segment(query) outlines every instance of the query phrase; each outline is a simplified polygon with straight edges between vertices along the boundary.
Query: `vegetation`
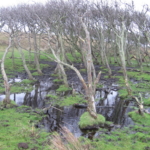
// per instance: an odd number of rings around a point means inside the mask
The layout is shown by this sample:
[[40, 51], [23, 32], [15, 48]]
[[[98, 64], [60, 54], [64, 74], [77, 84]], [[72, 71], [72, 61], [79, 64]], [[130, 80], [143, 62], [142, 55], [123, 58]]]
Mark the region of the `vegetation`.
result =
[[69, 88], [64, 85], [60, 85], [58, 89], [55, 91], [60, 92], [65, 92], [71, 90], [71, 88]]
[[[31, 108], [26, 106], [22, 106], [18, 108], [17, 108], [17, 112], [16, 109], [16, 108], [4, 109], [0, 109], [0, 126], [1, 130], [0, 139], [0, 149], [10, 150], [11, 149], [17, 149], [19, 143], [25, 143], [28, 145], [28, 149], [45, 149], [43, 150], [49, 149], [49, 136], [50, 134], [46, 132], [35, 128], [35, 124], [41, 119], [41, 115], [39, 115], [36, 113], [32, 113], [32, 110], [30, 109]], [[22, 110], [30, 110], [28, 113]]]
[[80, 118], [79, 125], [81, 129], [83, 129], [89, 127], [93, 127], [101, 125], [105, 123], [105, 119], [102, 115], [98, 114], [97, 117], [97, 119], [92, 118], [88, 112], [86, 112], [82, 114]]
[[[59, 149], [68, 150], [66, 149], [70, 148], [70, 150], [78, 149], [93, 150], [98, 150], [102, 149], [107, 150], [131, 150], [141, 150], [148, 149], [149, 147], [150, 142], [149, 141], [149, 136], [150, 132], [149, 131], [149, 127], [144, 128], [140, 126], [136, 125], [133, 127], [132, 125], [130, 128], [126, 128], [113, 131], [111, 134], [105, 134], [109, 131], [106, 131], [106, 129], [100, 129], [99, 131], [99, 135], [95, 138], [92, 140], [90, 140], [84, 137], [80, 137], [79, 139], [76, 138], [67, 130], [64, 135], [64, 131], [63, 133], [64, 138], [65, 136], [66, 141], [63, 141], [61, 137], [58, 134], [54, 136], [52, 141], [53, 145], [52, 148], [53, 150], [55, 145], [55, 149]], [[146, 132], [147, 134], [144, 133]]]
[[70, 106], [76, 104], [86, 104], [86, 100], [83, 98], [84, 97], [80, 95], [70, 96], [65, 97], [65, 95], [62, 99], [62, 97], [58, 95], [54, 95], [50, 94], [46, 96], [51, 99], [49, 100], [51, 101], [47, 101], [50, 102], [54, 105], [65, 106]]
[[[150, 149], [149, 142], [149, 138], [150, 132], [148, 131], [150, 116], [145, 107], [150, 105], [150, 74], [150, 56], [149, 51], [150, 37], [149, 14], [150, 10], [146, 4], [142, 10], [136, 11], [134, 2], [128, 4], [115, 1], [110, 4], [106, 1], [100, 1], [96, 3], [80, 0], [62, 1], [49, 0], [44, 4], [37, 3], [33, 4], [23, 4], [13, 7], [0, 8], [0, 60], [1, 65], [0, 78], [0, 94], [4, 96], [3, 101], [4, 107], [0, 106], [0, 127], [1, 131], [0, 138], [0, 149], [17, 149], [18, 144], [22, 142], [27, 144], [30, 149], [46, 149], [55, 148], [64, 150], [69, 149], [102, 149], [106, 150], [115, 149], [132, 149], [139, 150], [143, 149], [147, 150]], [[49, 134], [39, 130], [35, 129], [34, 124], [40, 120], [40, 115], [35, 115], [31, 108], [21, 107], [10, 108], [14, 106], [10, 100], [10, 94], [26, 92], [24, 99], [35, 93], [34, 100], [38, 103], [40, 94], [40, 100], [44, 94], [39, 92], [35, 82], [37, 80], [41, 81], [49, 78], [53, 82], [56, 94], [49, 94], [46, 96], [48, 104], [63, 106], [68, 106], [78, 104], [85, 104], [88, 111], [81, 116], [79, 124], [80, 128], [84, 128], [93, 126], [97, 127], [101, 124], [105, 124], [110, 125], [101, 114], [97, 114], [95, 103], [95, 93], [99, 90], [105, 93], [104, 100], [112, 90], [105, 89], [105, 84], [109, 86], [113, 83], [118, 83], [119, 98], [123, 101], [132, 101], [137, 108], [137, 110], [129, 113], [129, 116], [136, 122], [136, 125], [127, 129], [113, 131], [108, 135], [104, 130], [98, 137], [90, 141], [82, 137], [78, 139], [73, 136], [67, 129], [63, 130], [66, 141], [63, 141], [58, 134], [54, 135], [53, 141], [53, 145], [49, 146]], [[82, 86], [80, 91], [76, 92], [75, 86], [72, 77], [79, 81]], [[22, 78], [28, 78], [18, 82], [11, 82], [10, 79], [15, 79], [18, 75], [22, 75]], [[31, 110], [27, 113], [23, 111], [28, 109]], [[43, 93], [49, 91], [48, 87]], [[99, 82], [102, 79], [104, 83]], [[33, 103], [31, 99], [29, 103]]]
[[84, 104], [85, 103], [86, 105], [86, 101], [82, 96], [78, 95], [75, 95], [77, 96], [68, 96], [62, 100], [59, 104], [61, 106], [68, 106], [76, 104]]
[[150, 114], [145, 113], [143, 116], [139, 115], [138, 112], [134, 111], [132, 112], [130, 112], [129, 115], [134, 121], [140, 123], [141, 125], [150, 126]]

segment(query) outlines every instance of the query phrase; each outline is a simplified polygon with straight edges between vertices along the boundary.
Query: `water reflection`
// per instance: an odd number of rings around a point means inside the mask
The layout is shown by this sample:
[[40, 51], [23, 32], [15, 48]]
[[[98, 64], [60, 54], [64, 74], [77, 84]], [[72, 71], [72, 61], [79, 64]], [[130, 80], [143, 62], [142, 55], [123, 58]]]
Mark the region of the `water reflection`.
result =
[[[132, 110], [128, 107], [132, 104], [128, 101], [124, 101], [119, 99], [118, 97], [118, 93], [117, 91], [105, 86], [105, 89], [101, 89], [96, 91], [95, 97], [96, 101], [97, 113], [100, 114], [104, 115], [108, 121], [112, 121], [116, 124], [120, 124], [122, 126], [127, 126], [134, 123], [133, 122], [128, 116], [127, 113]], [[78, 124], [80, 116], [86, 111], [86, 108], [76, 108], [72, 106], [68, 107], [64, 107], [58, 108], [62, 110], [63, 111], [60, 111], [54, 108], [51, 108], [46, 111], [47, 117], [43, 118], [42, 122], [37, 125], [39, 127], [44, 127], [46, 131], [58, 131], [62, 126], [66, 126], [76, 137], [83, 135], [83, 133], [79, 128]], [[30, 106], [33, 108], [42, 108], [46, 106], [46, 95], [49, 93], [54, 93], [55, 95], [56, 91], [55, 86], [52, 81], [51, 78], [50, 78], [45, 81], [42, 81], [34, 85], [34, 90], [30, 92], [24, 93], [15, 94], [11, 94], [11, 99], [15, 101], [18, 105], [22, 105], [22, 104]], [[73, 85], [76, 90], [82, 92], [82, 88], [80, 84], [75, 83], [74, 85]], [[0, 102], [5, 96], [5, 95], [1, 95], [0, 98]], [[114, 84], [113, 84], [113, 86], [118, 86]]]

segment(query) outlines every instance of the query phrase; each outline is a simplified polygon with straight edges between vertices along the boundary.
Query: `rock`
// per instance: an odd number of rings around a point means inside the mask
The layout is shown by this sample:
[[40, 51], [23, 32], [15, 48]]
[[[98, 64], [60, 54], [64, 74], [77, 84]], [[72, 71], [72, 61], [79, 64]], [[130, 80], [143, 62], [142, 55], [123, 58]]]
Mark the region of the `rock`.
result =
[[19, 150], [20, 148], [24, 149], [28, 149], [29, 147], [27, 143], [19, 143], [18, 146]]

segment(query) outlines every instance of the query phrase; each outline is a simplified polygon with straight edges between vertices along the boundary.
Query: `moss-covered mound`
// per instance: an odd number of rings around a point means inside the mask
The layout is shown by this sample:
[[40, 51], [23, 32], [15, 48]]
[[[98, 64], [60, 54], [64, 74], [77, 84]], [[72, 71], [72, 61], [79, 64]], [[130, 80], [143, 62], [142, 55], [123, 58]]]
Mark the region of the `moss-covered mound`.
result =
[[91, 128], [94, 127], [98, 127], [100, 125], [105, 123], [105, 117], [99, 114], [97, 114], [97, 119], [94, 119], [93, 116], [92, 118], [88, 112], [86, 112], [82, 114], [80, 118], [79, 125], [80, 128], [83, 129], [91, 127]]
[[134, 121], [143, 125], [150, 126], [150, 114], [145, 113], [143, 116], [139, 115], [136, 111], [132, 111], [134, 112], [129, 112], [128, 114]]

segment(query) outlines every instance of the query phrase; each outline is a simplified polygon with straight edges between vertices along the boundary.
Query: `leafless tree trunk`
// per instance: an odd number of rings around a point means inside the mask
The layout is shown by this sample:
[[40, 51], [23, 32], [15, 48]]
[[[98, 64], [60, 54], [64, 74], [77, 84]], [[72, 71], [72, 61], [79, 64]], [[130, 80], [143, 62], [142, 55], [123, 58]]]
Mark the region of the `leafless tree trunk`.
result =
[[95, 118], [97, 118], [95, 103], [95, 101], [94, 97], [96, 88], [96, 83], [99, 81], [100, 77], [101, 72], [100, 74], [99, 72], [97, 79], [96, 78], [96, 74], [92, 58], [91, 47], [90, 34], [86, 26], [81, 17], [80, 16], [80, 21], [85, 32], [86, 37], [85, 38], [84, 42], [86, 50], [86, 55], [87, 71], [88, 83], [85, 89], [86, 94], [88, 102], [88, 110], [91, 116]]
[[[61, 61], [66, 62], [65, 56], [64, 52], [65, 54], [64, 49], [64, 47], [62, 39], [62, 37], [59, 33], [58, 36], [58, 38], [54, 40], [58, 40], [55, 42], [57, 43], [56, 46], [55, 54], [58, 59], [59, 60], [63, 60]], [[63, 78], [63, 81], [66, 87], [69, 87], [67, 79], [67, 77], [64, 67], [61, 63], [57, 62], [58, 63], [56, 68], [55, 71], [56, 72], [58, 72], [60, 78]], [[48, 44], [52, 52], [52, 49], [50, 39], [51, 38], [49, 30], [47, 30], [48, 34]]]
[[27, 66], [24, 54], [22, 51], [21, 44], [20, 43], [20, 39], [21, 37], [18, 33], [16, 37], [17, 41], [18, 51], [19, 51], [23, 64], [25, 70], [28, 75], [28, 77], [30, 80], [34, 80], [34, 79], [30, 71]]
[[30, 30], [28, 34], [27, 32], [28, 39], [29, 49], [28, 47], [29, 59], [29, 65], [31, 62], [31, 37]]
[[137, 44], [136, 42], [136, 46], [138, 53], [137, 52], [138, 56], [137, 60], [140, 66], [140, 70], [142, 74], [143, 72], [142, 59], [140, 47], [140, 36], [138, 36], [137, 38], [136, 36]]
[[100, 52], [102, 53], [103, 61], [105, 61], [106, 65], [108, 69], [108, 74], [110, 78], [112, 76], [112, 72], [110, 67], [109, 64], [108, 60], [106, 55], [105, 46], [104, 36], [102, 32], [102, 29], [100, 29], [100, 33], [99, 34], [97, 30], [97, 32], [99, 40], [100, 46]]
[[19, 53], [20, 53], [23, 64], [24, 68], [28, 75], [28, 77], [30, 80], [34, 80], [34, 79], [31, 73], [26, 64], [26, 61], [23, 53], [21, 48], [19, 47], [18, 46]]
[[36, 33], [33, 33], [34, 47], [35, 52], [34, 55], [34, 60], [36, 67], [38, 73], [41, 74], [42, 74], [42, 71], [41, 71], [38, 57], [39, 54], [37, 44]]
[[86, 57], [87, 53], [86, 55], [86, 46], [83, 39], [81, 38], [79, 38], [79, 41], [80, 47], [82, 50], [81, 49], [83, 63], [85, 68], [87, 68], [87, 64]]
[[124, 77], [125, 83], [127, 89], [128, 95], [131, 95], [132, 91], [129, 84], [128, 79], [126, 68], [125, 53], [124, 49], [126, 41], [125, 40], [125, 34], [124, 36], [125, 32], [125, 26], [124, 22], [122, 22], [121, 27], [121, 29], [120, 34], [119, 34], [115, 32], [115, 33], [117, 37], [116, 36], [117, 40], [118, 41], [116, 41], [118, 46], [120, 59], [121, 59], [122, 68]]
[[9, 50], [12, 45], [12, 38], [10, 34], [9, 41], [9, 45], [6, 49], [3, 55], [1, 62], [1, 70], [4, 81], [5, 91], [5, 95], [6, 95], [3, 101], [4, 105], [7, 106], [5, 105], [10, 104], [11, 100], [10, 99], [10, 84], [9, 84], [7, 75], [5, 71], [5, 67], [4, 63], [6, 58], [6, 56]]

